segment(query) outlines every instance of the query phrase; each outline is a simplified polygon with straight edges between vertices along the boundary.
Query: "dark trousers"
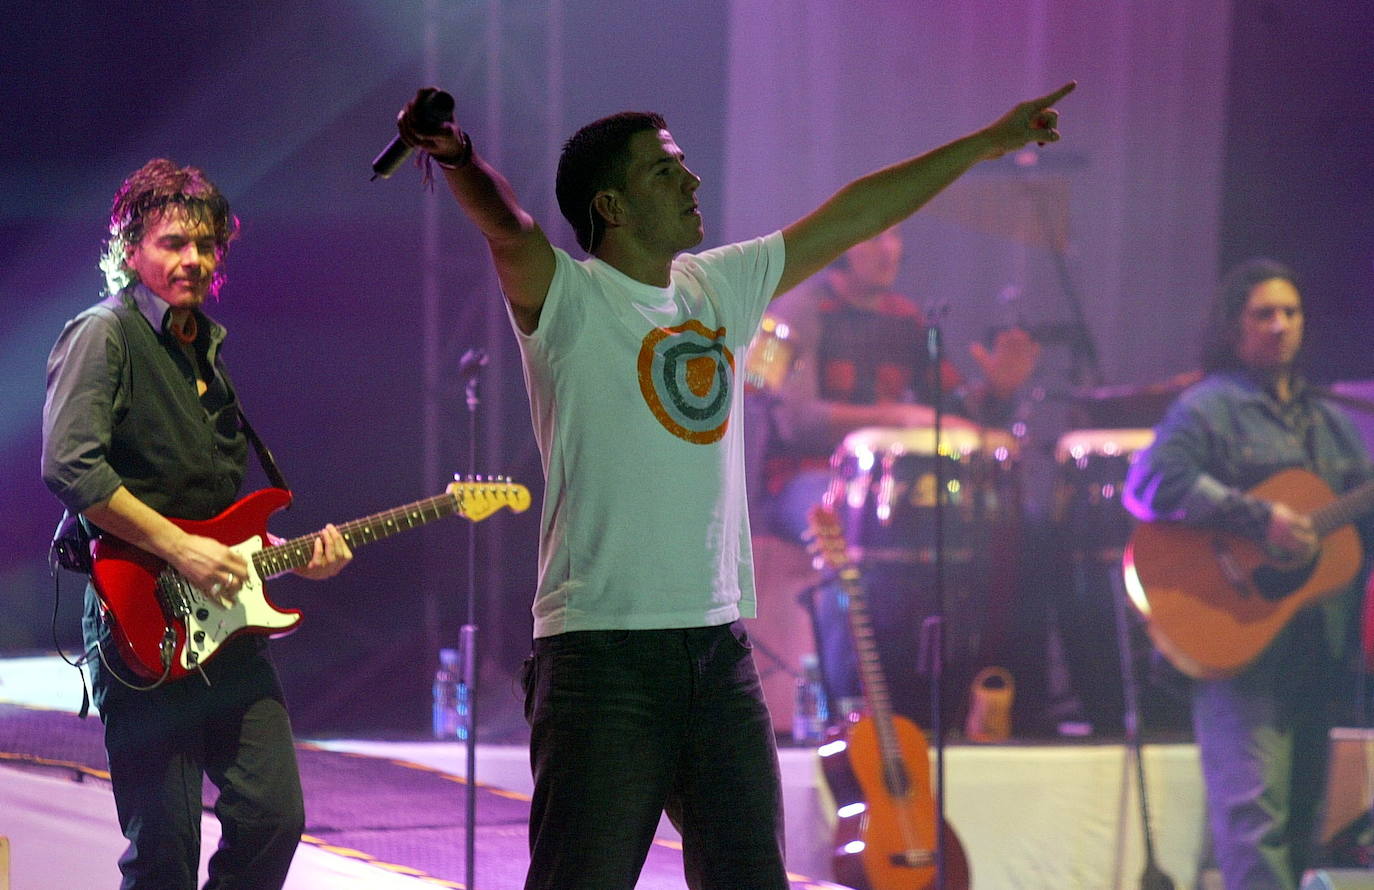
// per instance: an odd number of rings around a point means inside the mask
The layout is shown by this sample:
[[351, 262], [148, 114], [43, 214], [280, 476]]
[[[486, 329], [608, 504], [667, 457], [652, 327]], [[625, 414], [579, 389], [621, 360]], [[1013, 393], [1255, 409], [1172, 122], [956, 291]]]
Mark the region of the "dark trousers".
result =
[[531, 864], [525, 887], [563, 890], [633, 890], [664, 811], [682, 835], [686, 881], [693, 890], [786, 889], [780, 776], [771, 723], [742, 622], [722, 626], [665, 630], [572, 632], [536, 640], [525, 670], [526, 714], [531, 726], [531, 762], [535, 784], [530, 821]]
[[290, 724], [274, 669], [262, 651], [224, 651], [207, 666], [212, 686], [195, 675], [146, 693], [125, 689], [101, 670], [95, 671], [118, 817], [129, 846], [120, 860], [124, 890], [195, 890], [200, 856], [203, 775], [220, 789], [215, 811], [223, 829], [220, 846], [210, 860], [207, 890], [279, 888], [283, 885], [304, 825], [303, 801]]

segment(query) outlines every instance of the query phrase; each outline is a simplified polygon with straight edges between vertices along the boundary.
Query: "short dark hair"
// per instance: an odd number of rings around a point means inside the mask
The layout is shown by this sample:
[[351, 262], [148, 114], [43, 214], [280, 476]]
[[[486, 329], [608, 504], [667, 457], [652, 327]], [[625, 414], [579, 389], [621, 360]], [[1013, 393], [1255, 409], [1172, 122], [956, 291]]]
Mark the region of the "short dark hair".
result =
[[[148, 223], [158, 220], [167, 208], [175, 206], [192, 221], [209, 223], [213, 231], [217, 252], [221, 260], [239, 231], [239, 220], [232, 214], [227, 199], [199, 168], [190, 166], [183, 167], [166, 158], [155, 158], [125, 179], [114, 198], [109, 223], [109, 234], [100, 263], [105, 274], [108, 294], [117, 293], [136, 279], [126, 260], [126, 248], [141, 241]], [[216, 295], [224, 280], [222, 268], [217, 268], [209, 291]]]
[[1240, 334], [1240, 319], [1251, 292], [1260, 283], [1273, 279], [1286, 280], [1300, 291], [1296, 277], [1291, 268], [1280, 262], [1266, 257], [1255, 257], [1246, 260], [1232, 268], [1223, 278], [1214, 296], [1204, 337], [1201, 361], [1205, 372], [1237, 369], [1243, 366], [1236, 352]]
[[589, 253], [595, 252], [605, 229], [595, 225], [596, 212], [591, 205], [596, 192], [606, 188], [625, 188], [629, 158], [629, 143], [632, 137], [642, 131], [667, 129], [663, 116], [656, 113], [625, 111], [597, 120], [579, 129], [564, 145], [558, 165], [556, 179], [556, 195], [560, 210], [574, 230], [578, 244]]

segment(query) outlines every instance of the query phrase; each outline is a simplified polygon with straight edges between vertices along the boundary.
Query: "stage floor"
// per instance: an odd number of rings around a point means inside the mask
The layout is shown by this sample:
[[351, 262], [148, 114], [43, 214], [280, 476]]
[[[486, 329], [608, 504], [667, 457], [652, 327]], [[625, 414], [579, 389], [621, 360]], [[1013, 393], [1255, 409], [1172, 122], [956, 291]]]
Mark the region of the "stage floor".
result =
[[[1079, 743], [948, 747], [946, 761], [947, 812], [972, 864], [974, 887], [1102, 890], [1137, 887], [1143, 864], [1143, 838], [1129, 757], [1120, 745]], [[461, 744], [353, 739], [301, 741], [300, 754], [307, 798], [307, 832], [287, 886], [293, 890], [464, 886], [465, 751]], [[54, 658], [0, 659], [0, 834], [10, 839], [13, 888], [111, 886], [118, 882], [114, 861], [123, 847], [103, 769], [99, 720], [79, 721], [71, 711], [80, 699], [71, 669]], [[524, 746], [479, 745], [476, 885], [493, 890], [520, 887], [526, 862], [524, 825], [530, 782]], [[1203, 845], [1202, 798], [1195, 748], [1187, 744], [1146, 745], [1145, 766], [1157, 859], [1179, 888], [1192, 887]], [[813, 749], [785, 748], [780, 751], [786, 796], [789, 867], [795, 888], [828, 888], [830, 829]], [[684, 888], [677, 837], [665, 819], [639, 887], [648, 890]], [[204, 845], [207, 857], [219, 835], [214, 818], [206, 815]]]

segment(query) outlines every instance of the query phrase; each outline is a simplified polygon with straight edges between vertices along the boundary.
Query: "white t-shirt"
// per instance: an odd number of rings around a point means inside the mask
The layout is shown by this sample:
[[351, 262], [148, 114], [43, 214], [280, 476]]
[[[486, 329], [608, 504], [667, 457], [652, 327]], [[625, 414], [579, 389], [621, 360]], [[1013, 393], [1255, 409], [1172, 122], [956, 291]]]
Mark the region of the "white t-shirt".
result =
[[536, 638], [574, 630], [667, 628], [716, 625], [755, 615], [755, 598], [744, 476], [741, 390], [735, 375], [784, 269], [784, 246], [780, 231], [765, 237], [674, 259], [668, 288], [639, 283], [598, 259], [577, 261], [555, 247], [556, 270], [534, 334], [517, 333], [546, 482], [540, 537], [540, 579], [533, 608]]

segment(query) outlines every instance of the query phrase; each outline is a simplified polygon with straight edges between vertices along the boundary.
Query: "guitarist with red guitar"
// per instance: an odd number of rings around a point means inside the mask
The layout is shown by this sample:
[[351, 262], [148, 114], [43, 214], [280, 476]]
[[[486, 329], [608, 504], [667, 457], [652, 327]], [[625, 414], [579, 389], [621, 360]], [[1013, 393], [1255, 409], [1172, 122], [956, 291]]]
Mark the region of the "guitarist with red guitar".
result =
[[1341, 683], [1353, 655], [1363, 542], [1371, 541], [1369, 521], [1353, 526], [1369, 497], [1355, 490], [1374, 476], [1366, 449], [1350, 420], [1306, 383], [1295, 366], [1303, 338], [1303, 302], [1291, 270], [1273, 260], [1253, 259], [1233, 269], [1221, 283], [1212, 310], [1203, 360], [1208, 376], [1177, 399], [1129, 474], [1124, 502], [1141, 521], [1125, 557], [1127, 589], [1161, 651], [1194, 678], [1193, 713], [1217, 861], [1229, 890], [1294, 889], [1308, 863], [1326, 775], [1327, 735], [1342, 697], [1354, 700], [1355, 685]]
[[[239, 225], [225, 198], [200, 170], [157, 158], [130, 175], [115, 196], [104, 258], [109, 296], [68, 323], [49, 356], [43, 426], [43, 477], [68, 510], [104, 532], [99, 547], [120, 540], [178, 575], [184, 602], [228, 609], [259, 580], [251, 556], [205, 529], [193, 532], [175, 520], [209, 520], [233, 504], [244, 476], [248, 443], [240, 421], [239, 401], [220, 354], [226, 331], [202, 310], [207, 296], [217, 294], [223, 279], [221, 263]], [[210, 860], [210, 886], [281, 887], [304, 825], [303, 805], [290, 724], [278, 680], [261, 634], [236, 635], [187, 678], [164, 683], [129, 665], [93, 586], [88, 588], [83, 626], [88, 648], [94, 696], [101, 715], [119, 821], [130, 846], [120, 860], [124, 889], [197, 885], [203, 774], [221, 789], [216, 811], [224, 828], [220, 848]], [[351, 548], [338, 528], [329, 526], [304, 542], [309, 552], [296, 564], [295, 573], [320, 580], [338, 573], [351, 559]]]

